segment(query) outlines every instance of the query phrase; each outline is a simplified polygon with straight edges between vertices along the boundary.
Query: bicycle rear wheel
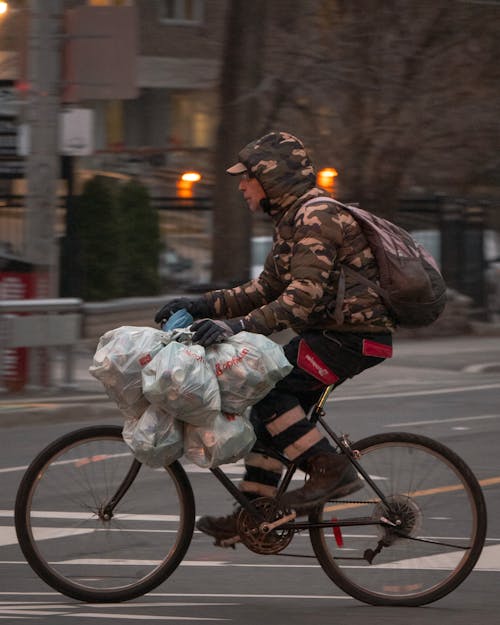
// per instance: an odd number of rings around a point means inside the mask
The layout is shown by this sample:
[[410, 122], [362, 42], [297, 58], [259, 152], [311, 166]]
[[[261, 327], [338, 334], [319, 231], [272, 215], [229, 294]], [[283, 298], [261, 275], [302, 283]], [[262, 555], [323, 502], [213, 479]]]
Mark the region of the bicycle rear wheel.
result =
[[361, 453], [360, 464], [383, 493], [388, 504], [387, 509], [369, 485], [351, 496], [352, 501], [329, 502], [309, 516], [312, 522], [335, 519], [339, 521], [364, 517], [375, 522], [384, 517], [396, 526], [385, 523], [341, 528], [335, 532], [330, 528], [311, 528], [310, 535], [314, 551], [325, 572], [338, 586], [353, 597], [370, 604], [415, 606], [429, 603], [441, 598], [456, 588], [469, 574], [479, 558], [486, 536], [486, 508], [480, 485], [466, 464], [450, 449], [431, 439], [414, 434], [395, 433], [372, 436], [351, 446]]
[[[15, 525], [20, 546], [30, 566], [49, 586], [70, 597], [87, 602], [111, 602], [128, 600], [147, 593], [166, 579], [176, 568], [187, 551], [194, 529], [195, 514], [193, 493], [186, 474], [177, 461], [164, 469], [154, 470], [138, 463], [123, 440], [119, 426], [95, 426], [75, 431], [63, 436], [51, 444], [38, 455], [27, 470], [20, 484], [15, 504]], [[103, 512], [105, 506], [115, 494], [127, 474], [132, 475], [136, 476], [108, 519]]]

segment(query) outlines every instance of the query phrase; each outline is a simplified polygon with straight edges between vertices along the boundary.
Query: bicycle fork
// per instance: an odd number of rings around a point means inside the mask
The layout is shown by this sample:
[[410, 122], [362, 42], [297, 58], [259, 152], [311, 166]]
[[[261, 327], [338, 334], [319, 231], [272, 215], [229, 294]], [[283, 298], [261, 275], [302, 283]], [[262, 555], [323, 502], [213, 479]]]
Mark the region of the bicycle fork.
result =
[[109, 501], [101, 506], [98, 511], [99, 518], [104, 521], [109, 521], [113, 516], [115, 508], [124, 496], [137, 476], [142, 465], [137, 459], [134, 459], [126, 475], [114, 494]]

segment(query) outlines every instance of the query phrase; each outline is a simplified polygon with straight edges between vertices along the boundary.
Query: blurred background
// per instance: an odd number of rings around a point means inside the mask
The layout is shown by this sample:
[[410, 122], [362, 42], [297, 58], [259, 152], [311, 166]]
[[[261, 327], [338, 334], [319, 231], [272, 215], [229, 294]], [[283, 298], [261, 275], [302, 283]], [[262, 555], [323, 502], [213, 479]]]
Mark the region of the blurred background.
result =
[[271, 225], [263, 216], [251, 216], [238, 194], [236, 181], [224, 173], [244, 144], [270, 130], [287, 130], [303, 139], [317, 167], [319, 183], [341, 201], [354, 202], [405, 227], [437, 257], [450, 289], [450, 305], [434, 330], [446, 334], [471, 331], [471, 324], [500, 322], [500, 17], [500, 2], [493, 0], [435, 0], [431, 2], [358, 0], [272, 0], [12, 0], [0, 3], [0, 348], [3, 388], [18, 390], [30, 379], [40, 379], [45, 349], [98, 337], [99, 333], [126, 321], [149, 325], [156, 302], [174, 294], [236, 284], [258, 274], [271, 243]]

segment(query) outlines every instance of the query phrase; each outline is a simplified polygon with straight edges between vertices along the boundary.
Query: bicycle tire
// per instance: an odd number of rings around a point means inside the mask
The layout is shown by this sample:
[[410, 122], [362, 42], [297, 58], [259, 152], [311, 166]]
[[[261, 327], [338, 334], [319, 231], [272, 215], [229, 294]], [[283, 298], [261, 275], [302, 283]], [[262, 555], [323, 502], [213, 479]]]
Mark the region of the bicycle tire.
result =
[[81, 601], [97, 603], [126, 601], [148, 593], [172, 574], [184, 557], [194, 533], [195, 511], [193, 491], [185, 471], [177, 461], [158, 471], [142, 465], [133, 483], [117, 506], [113, 518], [107, 520], [98, 517], [95, 509], [113, 494], [134, 461], [132, 454], [122, 439], [121, 427], [101, 425], [83, 428], [64, 435], [43, 449], [26, 470], [18, 489], [15, 506], [15, 526], [20, 547], [28, 563], [41, 579], [60, 593]]
[[[328, 532], [322, 528], [310, 528], [310, 537], [314, 552], [324, 571], [337, 586], [356, 599], [372, 605], [417, 606], [433, 602], [447, 595], [463, 582], [477, 563], [485, 541], [487, 521], [486, 508], [481, 487], [469, 467], [456, 453], [437, 441], [417, 434], [392, 433], [371, 436], [352, 445], [352, 449], [360, 451], [360, 464], [374, 480], [391, 504], [392, 511], [402, 522], [401, 531], [379, 525], [343, 528]], [[352, 511], [376, 520], [386, 511], [366, 482], [363, 490], [352, 495], [351, 502], [329, 502], [309, 515], [312, 522], [324, 520], [328, 514], [339, 520], [355, 516]], [[410, 474], [410, 463], [414, 465], [415, 475]], [[377, 551], [383, 541], [388, 542]]]

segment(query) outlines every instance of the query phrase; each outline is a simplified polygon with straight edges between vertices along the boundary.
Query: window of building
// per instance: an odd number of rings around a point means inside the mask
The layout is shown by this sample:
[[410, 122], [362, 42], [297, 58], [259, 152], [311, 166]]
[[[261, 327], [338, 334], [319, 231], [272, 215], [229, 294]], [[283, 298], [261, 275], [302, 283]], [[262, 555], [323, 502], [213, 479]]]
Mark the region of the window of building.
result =
[[203, 148], [212, 148], [215, 142], [216, 120], [214, 113], [216, 109], [216, 94], [205, 91], [192, 91], [190, 92], [179, 92], [171, 94], [171, 118], [170, 139], [174, 144], [182, 147]]
[[160, 15], [161, 21], [170, 23], [195, 24], [200, 24], [203, 20], [204, 0], [161, 0], [161, 11]]

